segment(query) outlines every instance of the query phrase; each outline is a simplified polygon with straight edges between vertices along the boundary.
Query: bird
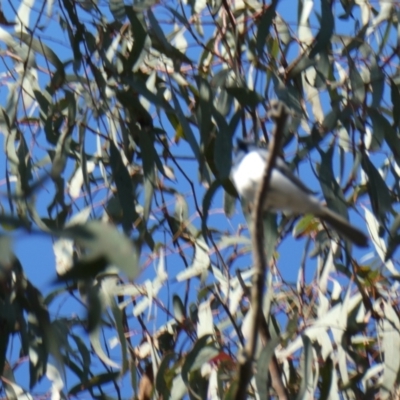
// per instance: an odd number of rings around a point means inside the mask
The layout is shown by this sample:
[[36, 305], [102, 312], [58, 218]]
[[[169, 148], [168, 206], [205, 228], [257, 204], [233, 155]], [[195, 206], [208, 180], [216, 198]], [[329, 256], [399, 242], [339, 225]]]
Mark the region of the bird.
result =
[[[315, 197], [313, 192], [294, 174], [282, 158], [277, 157], [271, 173], [267, 195], [263, 204], [264, 211], [275, 212], [289, 212], [293, 214], [311, 214], [319, 218], [335, 229], [339, 235], [345, 237], [360, 247], [368, 247], [368, 238], [362, 231], [352, 225], [344, 218], [324, 205]], [[254, 203], [258, 188], [263, 177], [266, 163], [270, 152], [265, 148], [260, 148], [253, 142], [238, 139], [237, 152], [232, 164], [230, 177], [242, 201], [249, 206]]]

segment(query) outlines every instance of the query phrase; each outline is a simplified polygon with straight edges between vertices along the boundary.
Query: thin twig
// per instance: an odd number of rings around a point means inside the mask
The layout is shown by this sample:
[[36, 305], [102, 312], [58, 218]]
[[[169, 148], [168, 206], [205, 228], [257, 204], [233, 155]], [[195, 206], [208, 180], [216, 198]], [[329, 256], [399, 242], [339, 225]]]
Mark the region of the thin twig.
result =
[[[253, 361], [259, 332], [264, 318], [262, 309], [264, 289], [267, 267], [267, 258], [264, 249], [263, 215], [264, 211], [264, 201], [267, 195], [271, 175], [275, 162], [280, 150], [280, 146], [288, 114], [285, 106], [281, 103], [277, 103], [272, 110], [271, 117], [275, 119], [275, 131], [271, 138], [269, 145], [269, 156], [266, 161], [266, 165], [262, 179], [256, 195], [255, 204], [252, 214], [252, 240], [254, 263], [254, 269], [253, 284], [251, 290], [251, 306], [252, 318], [250, 322], [250, 329], [251, 335], [243, 351], [243, 357], [239, 358], [238, 385], [235, 400], [244, 400], [247, 396], [247, 387], [253, 375]], [[270, 369], [272, 379], [281, 379], [275, 368]], [[279, 397], [282, 399], [286, 397]]]

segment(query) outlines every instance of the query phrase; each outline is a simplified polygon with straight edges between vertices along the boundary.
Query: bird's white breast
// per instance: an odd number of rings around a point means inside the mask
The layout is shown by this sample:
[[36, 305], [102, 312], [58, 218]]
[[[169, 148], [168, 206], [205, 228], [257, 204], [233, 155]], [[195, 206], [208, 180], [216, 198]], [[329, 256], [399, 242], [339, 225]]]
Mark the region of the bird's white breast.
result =
[[[268, 209], [272, 211], [285, 211], [299, 214], [310, 213], [314, 213], [321, 208], [318, 200], [313, 196], [306, 192], [288, 177], [278, 169], [274, 168], [271, 175], [269, 186], [269, 190], [264, 201], [264, 209]], [[247, 204], [252, 205], [255, 201], [257, 190], [263, 176], [265, 167], [265, 160], [259, 153], [254, 151], [247, 154], [244, 157], [237, 165], [233, 167], [232, 176], [235, 186], [240, 196]]]
[[232, 173], [232, 177], [236, 188], [239, 194], [244, 200], [249, 201], [254, 201], [254, 197], [256, 193], [257, 188], [262, 178], [265, 166], [265, 162], [260, 155], [256, 152], [251, 152], [246, 154], [242, 160], [238, 164], [233, 167]]

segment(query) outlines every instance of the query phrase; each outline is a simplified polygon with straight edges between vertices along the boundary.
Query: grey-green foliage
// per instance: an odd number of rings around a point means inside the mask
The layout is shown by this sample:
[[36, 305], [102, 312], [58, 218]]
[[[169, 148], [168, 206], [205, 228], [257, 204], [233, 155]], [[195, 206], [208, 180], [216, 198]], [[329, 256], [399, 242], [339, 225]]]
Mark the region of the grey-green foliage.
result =
[[[19, 1], [1, 11], [2, 95], [0, 102], [0, 128], [3, 138], [6, 169], [1, 177], [0, 298], [0, 385], [10, 399], [33, 395], [40, 380], [49, 379], [62, 396], [108, 396], [112, 387], [114, 397], [142, 396], [146, 388], [165, 398], [234, 397], [239, 383], [236, 374], [239, 351], [249, 336], [250, 294], [253, 271], [251, 264], [251, 241], [229, 174], [236, 137], [270, 138], [273, 128], [267, 112], [271, 101], [277, 98], [288, 106], [291, 116], [289, 128], [284, 134], [282, 153], [292, 168], [323, 193], [328, 206], [348, 217], [370, 234], [370, 248], [364, 253], [354, 251], [312, 216], [268, 215], [265, 220], [266, 250], [272, 267], [267, 275], [263, 330], [267, 325], [271, 341], [261, 340], [249, 395], [267, 399], [275, 395], [276, 383], [268, 372], [271, 359], [277, 361], [284, 390], [290, 398], [390, 398], [398, 391], [400, 335], [397, 247], [400, 241], [398, 209], [400, 158], [399, 146], [400, 80], [397, 63], [399, 13], [395, 2], [313, 1], [197, 1], [135, 1], [132, 7], [119, 0], [102, 2], [64, 0], [41, 2]], [[30, 282], [31, 265], [21, 265], [10, 249], [12, 231], [53, 237], [55, 262], [47, 267], [48, 281], [58, 285], [41, 294]], [[13, 372], [20, 363], [29, 363], [29, 379], [17, 381]], [[59, 306], [60, 298], [81, 305], [79, 310]], [[303, 255], [288, 257], [286, 244]], [[42, 258], [39, 248], [32, 265]], [[295, 242], [291, 233], [306, 240]], [[251, 225], [248, 209], [243, 213]], [[20, 346], [18, 355], [10, 349]]]

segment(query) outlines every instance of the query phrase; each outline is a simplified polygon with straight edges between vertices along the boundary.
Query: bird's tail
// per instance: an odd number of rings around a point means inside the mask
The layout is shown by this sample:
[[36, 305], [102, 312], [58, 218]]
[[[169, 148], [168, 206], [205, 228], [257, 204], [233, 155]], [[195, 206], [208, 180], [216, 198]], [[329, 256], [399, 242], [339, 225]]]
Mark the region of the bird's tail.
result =
[[326, 222], [336, 230], [338, 234], [343, 236], [357, 245], [361, 247], [368, 247], [368, 239], [366, 235], [362, 231], [350, 224], [347, 220], [331, 210], [326, 207], [322, 207], [320, 213], [317, 213], [319, 217]]

